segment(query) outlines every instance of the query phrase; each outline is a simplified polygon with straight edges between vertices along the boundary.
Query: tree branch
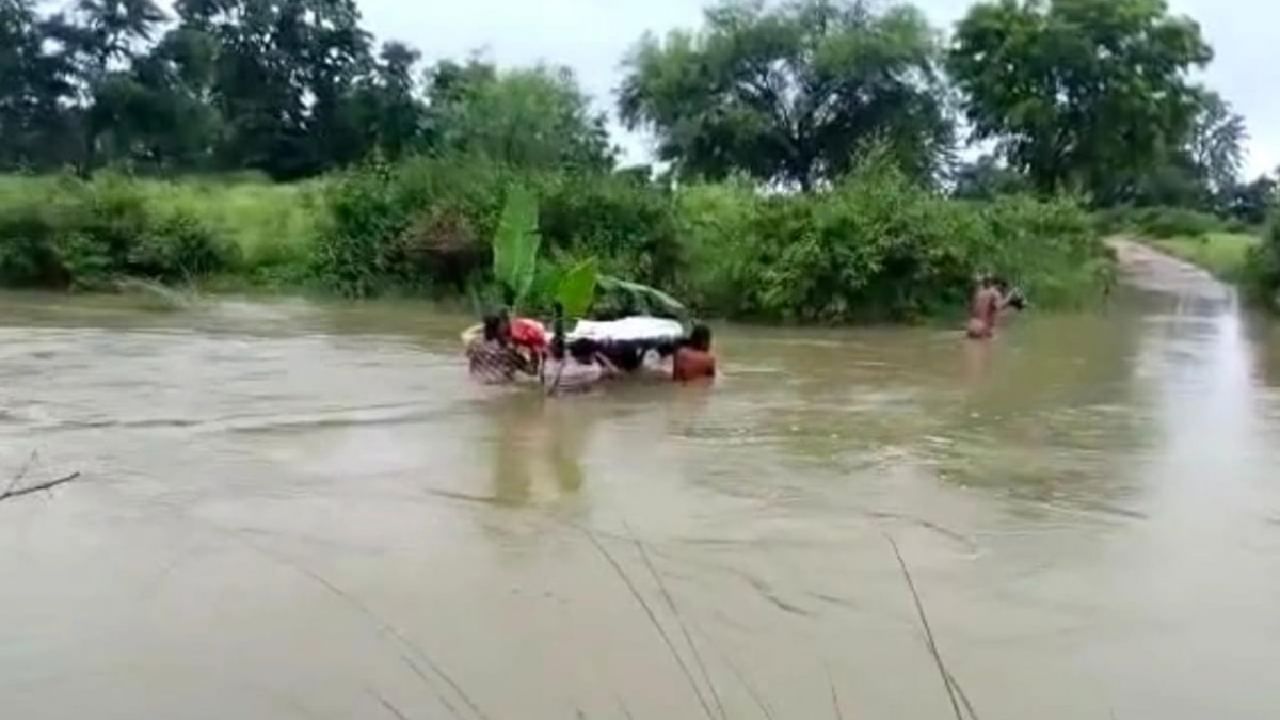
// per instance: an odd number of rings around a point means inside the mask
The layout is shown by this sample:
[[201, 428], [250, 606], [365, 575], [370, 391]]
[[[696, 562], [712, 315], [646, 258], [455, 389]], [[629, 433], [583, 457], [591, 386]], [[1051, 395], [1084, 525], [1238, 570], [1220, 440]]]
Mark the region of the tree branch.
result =
[[0, 501], [48, 490], [54, 487], [80, 479], [81, 473], [77, 471], [65, 477], [16, 489], [11, 489], [6, 491], [0, 495]]

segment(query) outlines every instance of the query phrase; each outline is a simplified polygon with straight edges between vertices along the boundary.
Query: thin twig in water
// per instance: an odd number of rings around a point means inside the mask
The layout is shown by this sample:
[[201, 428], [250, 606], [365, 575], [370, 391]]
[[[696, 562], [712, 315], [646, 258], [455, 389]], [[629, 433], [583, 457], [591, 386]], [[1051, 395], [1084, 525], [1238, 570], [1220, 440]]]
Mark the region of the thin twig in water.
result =
[[844, 720], [844, 716], [838, 694], [829, 667], [825, 667], [828, 679], [834, 714], [837, 720]]
[[594, 547], [609, 564], [623, 582], [649, 619], [651, 624], [664, 642], [673, 658], [684, 675], [708, 719], [715, 720], [713, 712], [691, 671], [669, 636], [658, 620], [656, 615], [624, 569], [593, 533], [587, 528], [579, 527]]
[[708, 638], [708, 640], [717, 651], [721, 659], [743, 686], [766, 720], [774, 720], [772, 708], [745, 674], [724, 651]]
[[384, 696], [372, 688], [366, 688], [367, 692], [373, 697], [398, 720], [408, 720], [407, 716]]
[[27, 486], [14, 490], [8, 490], [4, 493], [0, 495], [0, 501], [31, 494], [51, 489], [54, 487], [80, 479], [81, 475], [78, 471], [65, 477], [54, 480]]
[[26, 475], [33, 465], [37, 458], [38, 451], [33, 449], [30, 455], [12, 479], [9, 485], [5, 490], [4, 495], [8, 495]]
[[978, 716], [972, 704], [958, 681], [949, 670], [946, 676], [959, 697], [971, 720], [979, 720]]
[[946, 666], [938, 649], [922, 603], [907, 565], [895, 540], [886, 532], [885, 537], [890, 544], [894, 552], [913, 599], [917, 613], [925, 631], [927, 646], [937, 666], [946, 691], [954, 712], [956, 720], [964, 720], [956, 694], [952, 686], [952, 677]]
[[615, 699], [624, 717], [628, 720], [635, 720], [633, 715], [622, 696], [615, 692]]
[[428, 665], [431, 671], [448, 685], [476, 716], [484, 720], [489, 720], [488, 716], [459, 684], [429, 655], [405, 636], [396, 628], [385, 621], [361, 601], [312, 569], [287, 557], [268, 550], [240, 536], [240, 540], [264, 555], [290, 567], [315, 581], [368, 619], [381, 634], [394, 640], [401, 648], [399, 655], [404, 664], [429, 688], [435, 692], [442, 705], [456, 718], [462, 718], [461, 714], [445, 695], [435, 690], [434, 684], [410, 654], [415, 655]]
[[629, 526], [627, 532], [632, 535], [632, 539], [642, 559], [658, 587], [669, 609], [675, 618], [682, 632], [684, 638], [699, 669], [703, 679], [712, 696], [720, 716], [722, 720], [727, 720], [727, 716], [721, 699], [698, 649], [672, 596], [657, 570], [642, 542], [635, 538]]

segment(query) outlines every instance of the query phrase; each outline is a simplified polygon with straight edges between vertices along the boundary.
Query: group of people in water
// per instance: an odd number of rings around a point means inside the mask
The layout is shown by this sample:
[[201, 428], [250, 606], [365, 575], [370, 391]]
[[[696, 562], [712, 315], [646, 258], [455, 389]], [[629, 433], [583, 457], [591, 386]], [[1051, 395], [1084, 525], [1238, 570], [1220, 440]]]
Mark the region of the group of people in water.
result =
[[541, 323], [527, 318], [513, 317], [505, 309], [484, 316], [479, 333], [467, 340], [466, 349], [469, 371], [473, 378], [485, 384], [507, 384], [525, 380], [535, 380], [550, 394], [585, 391], [606, 381], [624, 378], [646, 378], [685, 382], [714, 379], [717, 372], [716, 357], [711, 347], [711, 331], [705, 324], [695, 323], [686, 337], [658, 341], [597, 339], [588, 337], [567, 338], [559, 321], [549, 336]]
[[[711, 347], [711, 331], [707, 325], [696, 322], [686, 336], [662, 339], [605, 339], [586, 337], [567, 338], [560, 320], [555, 321], [553, 333], [549, 335], [542, 323], [527, 318], [513, 317], [505, 309], [485, 315], [477, 332], [465, 337], [469, 371], [472, 377], [485, 384], [508, 384], [524, 379], [535, 380], [550, 394], [585, 391], [607, 380], [630, 377], [643, 377], [685, 382], [714, 379], [717, 373], [717, 361]], [[970, 339], [985, 340], [993, 337], [1000, 314], [1007, 309], [1023, 310], [1027, 304], [1021, 292], [999, 276], [983, 276], [978, 282], [972, 298], [965, 333]]]

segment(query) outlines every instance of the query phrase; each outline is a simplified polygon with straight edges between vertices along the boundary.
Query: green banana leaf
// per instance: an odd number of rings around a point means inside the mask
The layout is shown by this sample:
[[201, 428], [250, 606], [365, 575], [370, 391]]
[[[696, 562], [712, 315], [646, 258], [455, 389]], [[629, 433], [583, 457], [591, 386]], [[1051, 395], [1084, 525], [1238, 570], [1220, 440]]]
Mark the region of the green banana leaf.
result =
[[649, 286], [622, 280], [612, 276], [601, 274], [598, 280], [599, 287], [606, 292], [615, 292], [625, 294], [630, 298], [632, 306], [647, 308], [652, 315], [663, 315], [683, 320], [687, 319], [689, 314], [685, 305], [667, 293]]
[[495, 278], [508, 289], [513, 307], [519, 306], [526, 296], [533, 282], [541, 239], [538, 230], [538, 202], [533, 193], [521, 186], [512, 186], [493, 238], [493, 270]]
[[560, 281], [555, 300], [561, 304], [565, 318], [581, 318], [585, 316], [594, 300], [598, 276], [595, 258], [590, 258], [579, 263], [565, 273]]

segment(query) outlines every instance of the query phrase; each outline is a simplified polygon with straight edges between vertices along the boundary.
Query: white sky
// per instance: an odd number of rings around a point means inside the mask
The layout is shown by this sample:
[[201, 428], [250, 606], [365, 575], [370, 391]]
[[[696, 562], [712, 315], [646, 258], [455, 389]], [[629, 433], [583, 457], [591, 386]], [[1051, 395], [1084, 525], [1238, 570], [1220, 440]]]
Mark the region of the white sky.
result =
[[[704, 0], [359, 0], [368, 27], [380, 40], [395, 39], [415, 45], [429, 62], [444, 58], [461, 58], [476, 50], [503, 65], [526, 65], [541, 61], [570, 66], [600, 107], [614, 116], [614, 92], [620, 80], [620, 60], [646, 29], [662, 34], [675, 27], [699, 27]], [[1173, 11], [1197, 18], [1217, 56], [1203, 80], [1229, 100], [1247, 119], [1251, 137], [1246, 173], [1250, 177], [1280, 166], [1280, 34], [1280, 0], [1169, 0]], [[970, 4], [970, 0], [915, 0], [937, 27], [949, 29]], [[628, 161], [648, 160], [648, 139], [627, 134], [614, 124], [614, 139], [625, 148]]]

